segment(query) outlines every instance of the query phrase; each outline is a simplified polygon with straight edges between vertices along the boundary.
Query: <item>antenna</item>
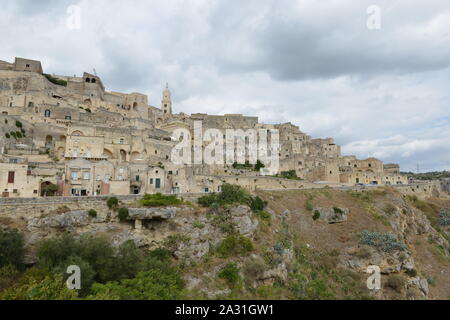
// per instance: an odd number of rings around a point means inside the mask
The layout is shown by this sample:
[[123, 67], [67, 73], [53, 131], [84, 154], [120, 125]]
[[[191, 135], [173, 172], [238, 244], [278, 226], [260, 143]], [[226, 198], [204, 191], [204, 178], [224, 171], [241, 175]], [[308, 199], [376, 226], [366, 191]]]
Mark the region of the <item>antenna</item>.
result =
[[95, 68], [93, 68], [94, 75], [97, 76], [97, 73]]

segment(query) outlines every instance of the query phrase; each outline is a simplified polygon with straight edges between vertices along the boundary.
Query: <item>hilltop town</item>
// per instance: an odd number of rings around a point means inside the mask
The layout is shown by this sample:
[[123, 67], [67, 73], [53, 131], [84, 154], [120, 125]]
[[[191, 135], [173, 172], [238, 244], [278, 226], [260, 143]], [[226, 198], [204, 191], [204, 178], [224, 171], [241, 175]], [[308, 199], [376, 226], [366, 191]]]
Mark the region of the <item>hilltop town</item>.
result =
[[[0, 240], [8, 257], [0, 261], [0, 299], [232, 299], [448, 299], [450, 189], [448, 180], [415, 181], [402, 174], [398, 164], [386, 164], [375, 158], [361, 159], [341, 154], [341, 149], [332, 138], [313, 139], [292, 123], [264, 124], [256, 117], [233, 114], [218, 115], [173, 113], [172, 93], [168, 85], [163, 89], [160, 107], [151, 106], [148, 96], [138, 93], [108, 92], [98, 75], [86, 73], [81, 77], [45, 74], [39, 61], [16, 58], [14, 63], [0, 62]], [[63, 280], [68, 266], [80, 266], [84, 276], [79, 291], [68, 288]], [[217, 141], [229, 139], [229, 131], [246, 133], [239, 143], [223, 146]], [[368, 270], [378, 267], [379, 286], [372, 288], [367, 285]], [[188, 146], [181, 152], [185, 161], [173, 158], [180, 144]], [[208, 162], [208, 150], [214, 152], [214, 158], [227, 161]], [[267, 135], [267, 148], [261, 148], [260, 140]], [[256, 146], [258, 158], [252, 157]]]
[[[107, 91], [100, 77], [86, 72], [80, 77], [72, 76], [49, 75], [44, 72], [40, 61], [16, 58], [13, 64], [0, 60], [0, 106], [1, 122], [0, 143], [1, 151], [0, 176], [2, 197], [79, 196], [143, 194], [148, 193], [203, 193], [218, 192], [224, 182], [236, 184], [251, 190], [262, 189], [293, 189], [326, 185], [333, 186], [351, 186], [358, 184], [391, 185], [408, 185], [407, 176], [401, 174], [398, 164], [386, 164], [375, 158], [360, 160], [353, 156], [342, 155], [340, 146], [336, 144], [332, 138], [316, 139], [309, 136], [292, 123], [276, 124], [264, 124], [256, 117], [234, 114], [219, 115], [174, 113], [171, 92], [167, 85], [162, 92], [162, 98], [159, 107], [151, 105], [147, 96], [140, 93], [123, 93]], [[193, 133], [195, 123], [201, 123], [203, 132], [211, 128], [222, 130], [233, 129], [277, 130], [279, 134], [279, 149], [270, 151], [279, 153], [279, 165], [275, 173], [254, 165], [253, 161], [238, 162], [237, 153], [233, 164], [213, 165], [203, 162], [191, 164], [175, 164], [171, 158], [171, 151], [177, 143], [172, 134], [178, 129], [186, 129]]]

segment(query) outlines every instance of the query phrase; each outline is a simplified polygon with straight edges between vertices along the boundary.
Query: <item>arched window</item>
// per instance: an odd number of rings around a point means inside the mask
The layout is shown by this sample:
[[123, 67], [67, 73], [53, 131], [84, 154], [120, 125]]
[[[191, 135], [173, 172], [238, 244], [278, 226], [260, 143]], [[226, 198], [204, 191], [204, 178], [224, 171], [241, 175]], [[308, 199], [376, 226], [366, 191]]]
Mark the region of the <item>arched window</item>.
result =
[[91, 81], [91, 83], [96, 83], [96, 79], [94, 77]]
[[45, 109], [44, 116], [45, 117], [50, 117], [51, 113], [51, 111], [47, 109], [46, 111]]
[[90, 78], [86, 78], [86, 82], [89, 83], [90, 83]]

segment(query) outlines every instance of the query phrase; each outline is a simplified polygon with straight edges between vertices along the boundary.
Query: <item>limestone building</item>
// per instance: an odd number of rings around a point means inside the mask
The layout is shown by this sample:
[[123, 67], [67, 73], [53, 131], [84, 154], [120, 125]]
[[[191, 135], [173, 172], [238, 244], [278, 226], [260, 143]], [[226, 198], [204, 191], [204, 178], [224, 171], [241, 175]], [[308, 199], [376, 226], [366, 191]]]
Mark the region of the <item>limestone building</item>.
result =
[[[408, 184], [406, 176], [400, 174], [400, 167], [395, 164], [384, 164], [379, 160], [372, 158], [360, 160], [353, 156], [342, 156], [340, 146], [331, 138], [313, 139], [292, 123], [276, 124], [264, 124], [256, 117], [233, 114], [218, 115], [174, 113], [172, 95], [167, 84], [162, 91], [160, 108], [150, 105], [148, 96], [140, 93], [124, 93], [107, 91], [101, 78], [95, 74], [85, 73], [81, 76], [66, 76], [45, 74], [39, 61], [16, 58], [13, 64], [0, 60], [0, 120], [1, 124], [0, 141], [1, 154], [0, 165], [0, 185], [3, 197], [28, 197], [45, 196], [49, 185], [55, 185], [57, 189], [54, 195], [77, 196], [142, 194], [153, 193], [218, 192], [223, 182], [239, 184], [250, 189], [300, 188], [313, 183], [324, 183], [337, 186], [361, 184], [395, 185]], [[200, 134], [204, 136], [213, 130], [217, 138], [225, 140], [227, 130], [241, 130], [245, 133], [254, 130], [259, 133], [257, 137], [245, 136], [245, 147], [232, 149], [232, 162], [209, 164], [202, 159], [198, 162], [175, 164], [172, 158], [173, 148], [185, 139], [195, 141], [196, 127], [201, 124]], [[277, 131], [280, 144], [275, 148], [271, 146], [264, 152], [279, 159], [279, 166], [275, 172], [263, 169], [256, 171], [253, 164], [256, 160], [249, 157], [249, 150], [253, 147], [252, 138], [258, 139], [263, 132], [271, 140]], [[173, 134], [179, 129], [184, 129], [189, 133], [177, 141]], [[212, 148], [206, 143], [199, 147], [203, 153]], [[195, 159], [195, 151], [193, 146], [189, 153]]]

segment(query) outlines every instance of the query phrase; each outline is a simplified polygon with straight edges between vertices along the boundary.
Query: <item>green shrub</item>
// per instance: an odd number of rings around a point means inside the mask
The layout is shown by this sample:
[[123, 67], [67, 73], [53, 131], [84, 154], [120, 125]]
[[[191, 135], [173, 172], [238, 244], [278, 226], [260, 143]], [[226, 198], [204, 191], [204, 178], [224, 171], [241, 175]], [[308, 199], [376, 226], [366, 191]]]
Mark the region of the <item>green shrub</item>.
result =
[[390, 274], [385, 284], [385, 286], [391, 288], [396, 291], [400, 293], [404, 287], [406, 282], [405, 278], [403, 276], [395, 274]]
[[266, 211], [263, 210], [261, 211], [256, 212], [256, 215], [260, 218], [264, 220], [271, 220], [271, 214]]
[[226, 238], [218, 245], [216, 250], [219, 255], [224, 258], [237, 255], [241, 255], [245, 254], [254, 250], [253, 244], [251, 240], [244, 236], [230, 235]]
[[265, 167], [265, 165], [258, 159], [256, 163], [254, 169], [255, 167], [255, 171], [261, 171], [259, 170]]
[[193, 222], [192, 225], [194, 228], [203, 229], [205, 226], [206, 225], [201, 222], [197, 220]]
[[259, 279], [264, 273], [267, 268], [263, 260], [259, 258], [250, 258], [250, 259], [246, 261], [243, 267], [243, 272], [245, 281], [247, 285], [251, 284], [251, 282], [252, 282]]
[[119, 201], [118, 198], [114, 197], [111, 197], [107, 199], [107, 205], [109, 209], [116, 209], [118, 205]]
[[64, 86], [66, 87], [67, 85], [67, 81], [60, 79], [54, 77], [48, 74], [44, 74], [45, 77], [52, 83], [57, 85]]
[[450, 211], [447, 211], [443, 209], [440, 211], [439, 218], [439, 224], [442, 226], [446, 226], [450, 224]]
[[96, 218], [97, 216], [97, 211], [93, 209], [91, 209], [88, 211], [88, 215], [92, 218]]
[[183, 203], [183, 201], [179, 199], [174, 195], [163, 195], [159, 193], [155, 194], [146, 194], [144, 197], [140, 202], [143, 206], [150, 207], [172, 206], [174, 206], [179, 205]]
[[143, 263], [141, 254], [139, 250], [135, 245], [133, 241], [129, 241], [122, 244], [117, 248], [113, 247], [107, 239], [100, 238], [89, 236], [83, 236], [77, 239], [67, 233], [62, 236], [48, 239], [41, 241], [38, 245], [36, 256], [37, 256], [37, 266], [42, 269], [47, 269], [53, 272], [61, 274], [67, 278], [66, 270], [69, 265], [79, 265], [82, 273], [82, 290], [79, 292], [84, 295], [89, 293], [90, 286], [94, 281], [102, 283], [128, 278], [134, 277], [138, 271], [142, 270]]
[[308, 200], [305, 205], [306, 210], [311, 211], [315, 208], [314, 207], [312, 203]]
[[120, 208], [118, 212], [118, 215], [119, 221], [123, 222], [127, 220], [129, 216], [129, 210], [126, 208]]
[[16, 131], [18, 132], [15, 132], [16, 136], [18, 139], [22, 138], [22, 133], [20, 131]]
[[406, 250], [406, 245], [398, 241], [396, 236], [392, 234], [388, 233], [384, 233], [372, 232], [365, 230], [359, 234], [359, 240], [361, 244], [369, 245], [386, 252], [389, 252], [397, 250]]
[[9, 133], [5, 133], [5, 136], [8, 140], [10, 138], [10, 134]]
[[22, 123], [20, 121], [16, 121], [16, 123], [15, 121], [16, 127], [21, 128], [22, 128]]
[[236, 263], [229, 263], [218, 273], [218, 277], [225, 280], [230, 287], [234, 287], [238, 284], [240, 280], [239, 269]]
[[24, 247], [24, 238], [22, 234], [17, 230], [8, 228], [4, 229], [0, 227], [0, 269], [8, 265], [11, 265], [18, 269], [22, 268], [23, 264], [23, 258], [25, 250]]
[[[252, 203], [252, 197], [243, 189], [240, 186], [228, 184], [223, 184], [221, 193], [213, 193], [199, 198], [198, 202], [201, 206], [208, 207], [221, 206], [233, 204], [245, 204], [250, 206]], [[261, 206], [261, 200], [253, 200], [256, 207]]]
[[250, 207], [254, 213], [255, 212], [262, 211], [267, 206], [267, 202], [263, 200], [258, 196], [254, 197], [251, 197], [250, 200]]
[[335, 214], [341, 214], [341, 216], [344, 212], [341, 208], [335, 207], [333, 209]]
[[298, 178], [295, 170], [291, 170], [287, 171], [283, 171], [279, 174], [276, 175], [276, 177], [280, 177], [286, 179], [296, 180], [300, 180], [302, 179]]
[[313, 216], [313, 220], [318, 220], [320, 217], [320, 212], [317, 210], [315, 210]]
[[411, 277], [416, 277], [417, 275], [417, 271], [414, 269], [410, 269], [406, 271], [407, 275]]

